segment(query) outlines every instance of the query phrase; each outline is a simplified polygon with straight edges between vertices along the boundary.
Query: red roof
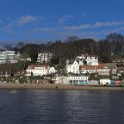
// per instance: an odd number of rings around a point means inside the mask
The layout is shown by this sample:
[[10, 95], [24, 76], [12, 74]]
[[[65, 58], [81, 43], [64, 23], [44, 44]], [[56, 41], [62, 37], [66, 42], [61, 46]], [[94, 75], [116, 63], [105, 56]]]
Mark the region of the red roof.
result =
[[84, 65], [85, 66], [81, 66], [80, 69], [85, 70], [95, 70], [96, 68], [96, 66]]
[[108, 68], [106, 63], [101, 63], [103, 64], [99, 64], [97, 67], [97, 69], [104, 69], [106, 66]]
[[103, 69], [108, 66], [106, 65], [108, 64], [103, 64], [105, 63], [101, 64], [100, 64], [96, 66], [86, 65], [80, 67], [80, 69], [85, 70], [90, 70]]

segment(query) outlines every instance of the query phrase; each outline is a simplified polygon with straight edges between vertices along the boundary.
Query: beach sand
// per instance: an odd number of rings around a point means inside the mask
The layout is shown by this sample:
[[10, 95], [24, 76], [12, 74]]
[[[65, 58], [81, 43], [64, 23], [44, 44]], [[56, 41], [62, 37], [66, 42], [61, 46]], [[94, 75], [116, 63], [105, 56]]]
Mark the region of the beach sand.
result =
[[10, 83], [12, 84], [6, 83], [1, 83], [0, 85], [0, 89], [42, 89], [40, 90], [44, 89], [51, 90], [57, 89], [55, 90], [96, 90], [107, 91], [111, 90], [120, 91], [124, 91], [122, 87], [114, 86], [115, 87], [109, 86], [77, 86], [73, 85], [57, 84], [16, 84]]

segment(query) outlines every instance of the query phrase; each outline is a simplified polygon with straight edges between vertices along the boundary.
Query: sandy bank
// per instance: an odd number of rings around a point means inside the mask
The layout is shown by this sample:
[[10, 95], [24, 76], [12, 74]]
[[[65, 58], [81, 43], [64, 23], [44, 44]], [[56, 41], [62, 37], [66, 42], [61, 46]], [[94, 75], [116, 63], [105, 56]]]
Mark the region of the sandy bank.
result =
[[103, 91], [112, 90], [122, 91], [122, 90], [124, 91], [122, 87], [115, 87], [101, 86], [77, 86], [71, 85], [57, 84], [0, 84], [0, 89], [43, 89], [54, 90], [52, 89], [61, 90], [99, 90]]

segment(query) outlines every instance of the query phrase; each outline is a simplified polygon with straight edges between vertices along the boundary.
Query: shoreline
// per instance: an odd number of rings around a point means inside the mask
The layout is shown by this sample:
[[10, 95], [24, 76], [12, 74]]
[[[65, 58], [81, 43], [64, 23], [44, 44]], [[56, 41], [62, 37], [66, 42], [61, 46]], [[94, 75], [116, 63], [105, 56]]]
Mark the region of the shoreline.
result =
[[97, 85], [99, 86], [93, 85], [95, 86], [91, 85], [93, 86], [88, 85], [90, 86], [83, 86], [85, 85], [79, 86], [72, 85], [60, 84], [0, 84], [0, 89], [26, 89], [24, 90], [28, 89], [32, 89], [47, 90], [56, 90], [54, 89], [59, 90], [89, 90], [104, 91], [124, 91], [124, 88], [120, 86], [101, 86]]

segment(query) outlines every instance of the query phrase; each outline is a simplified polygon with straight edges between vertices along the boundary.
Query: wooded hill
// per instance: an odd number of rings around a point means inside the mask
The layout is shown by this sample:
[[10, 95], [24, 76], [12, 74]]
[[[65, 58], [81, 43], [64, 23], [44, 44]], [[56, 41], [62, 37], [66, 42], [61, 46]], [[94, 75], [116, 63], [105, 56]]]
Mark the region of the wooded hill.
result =
[[11, 45], [5, 45], [4, 48], [6, 48], [8, 50], [12, 50], [19, 51], [21, 54], [22, 52], [23, 57], [31, 57], [31, 59], [33, 63], [36, 62], [38, 53], [41, 52], [50, 52], [54, 54], [54, 56], [49, 64], [53, 65], [57, 65], [64, 66], [65, 64], [66, 59], [73, 59], [77, 56], [81, 54], [96, 55], [98, 56], [99, 60], [99, 62], [101, 62], [105, 63], [112, 62], [113, 57], [124, 57], [124, 36], [120, 34], [116, 33], [111, 33], [113, 34], [109, 34], [105, 39], [101, 39], [98, 41], [89, 38], [85, 39], [81, 39], [77, 37], [70, 37], [65, 41], [57, 40], [53, 42], [47, 42], [45, 45], [44, 43], [38, 44], [30, 44], [25, 42], [21, 42], [17, 43], [16, 47], [11, 47]]

